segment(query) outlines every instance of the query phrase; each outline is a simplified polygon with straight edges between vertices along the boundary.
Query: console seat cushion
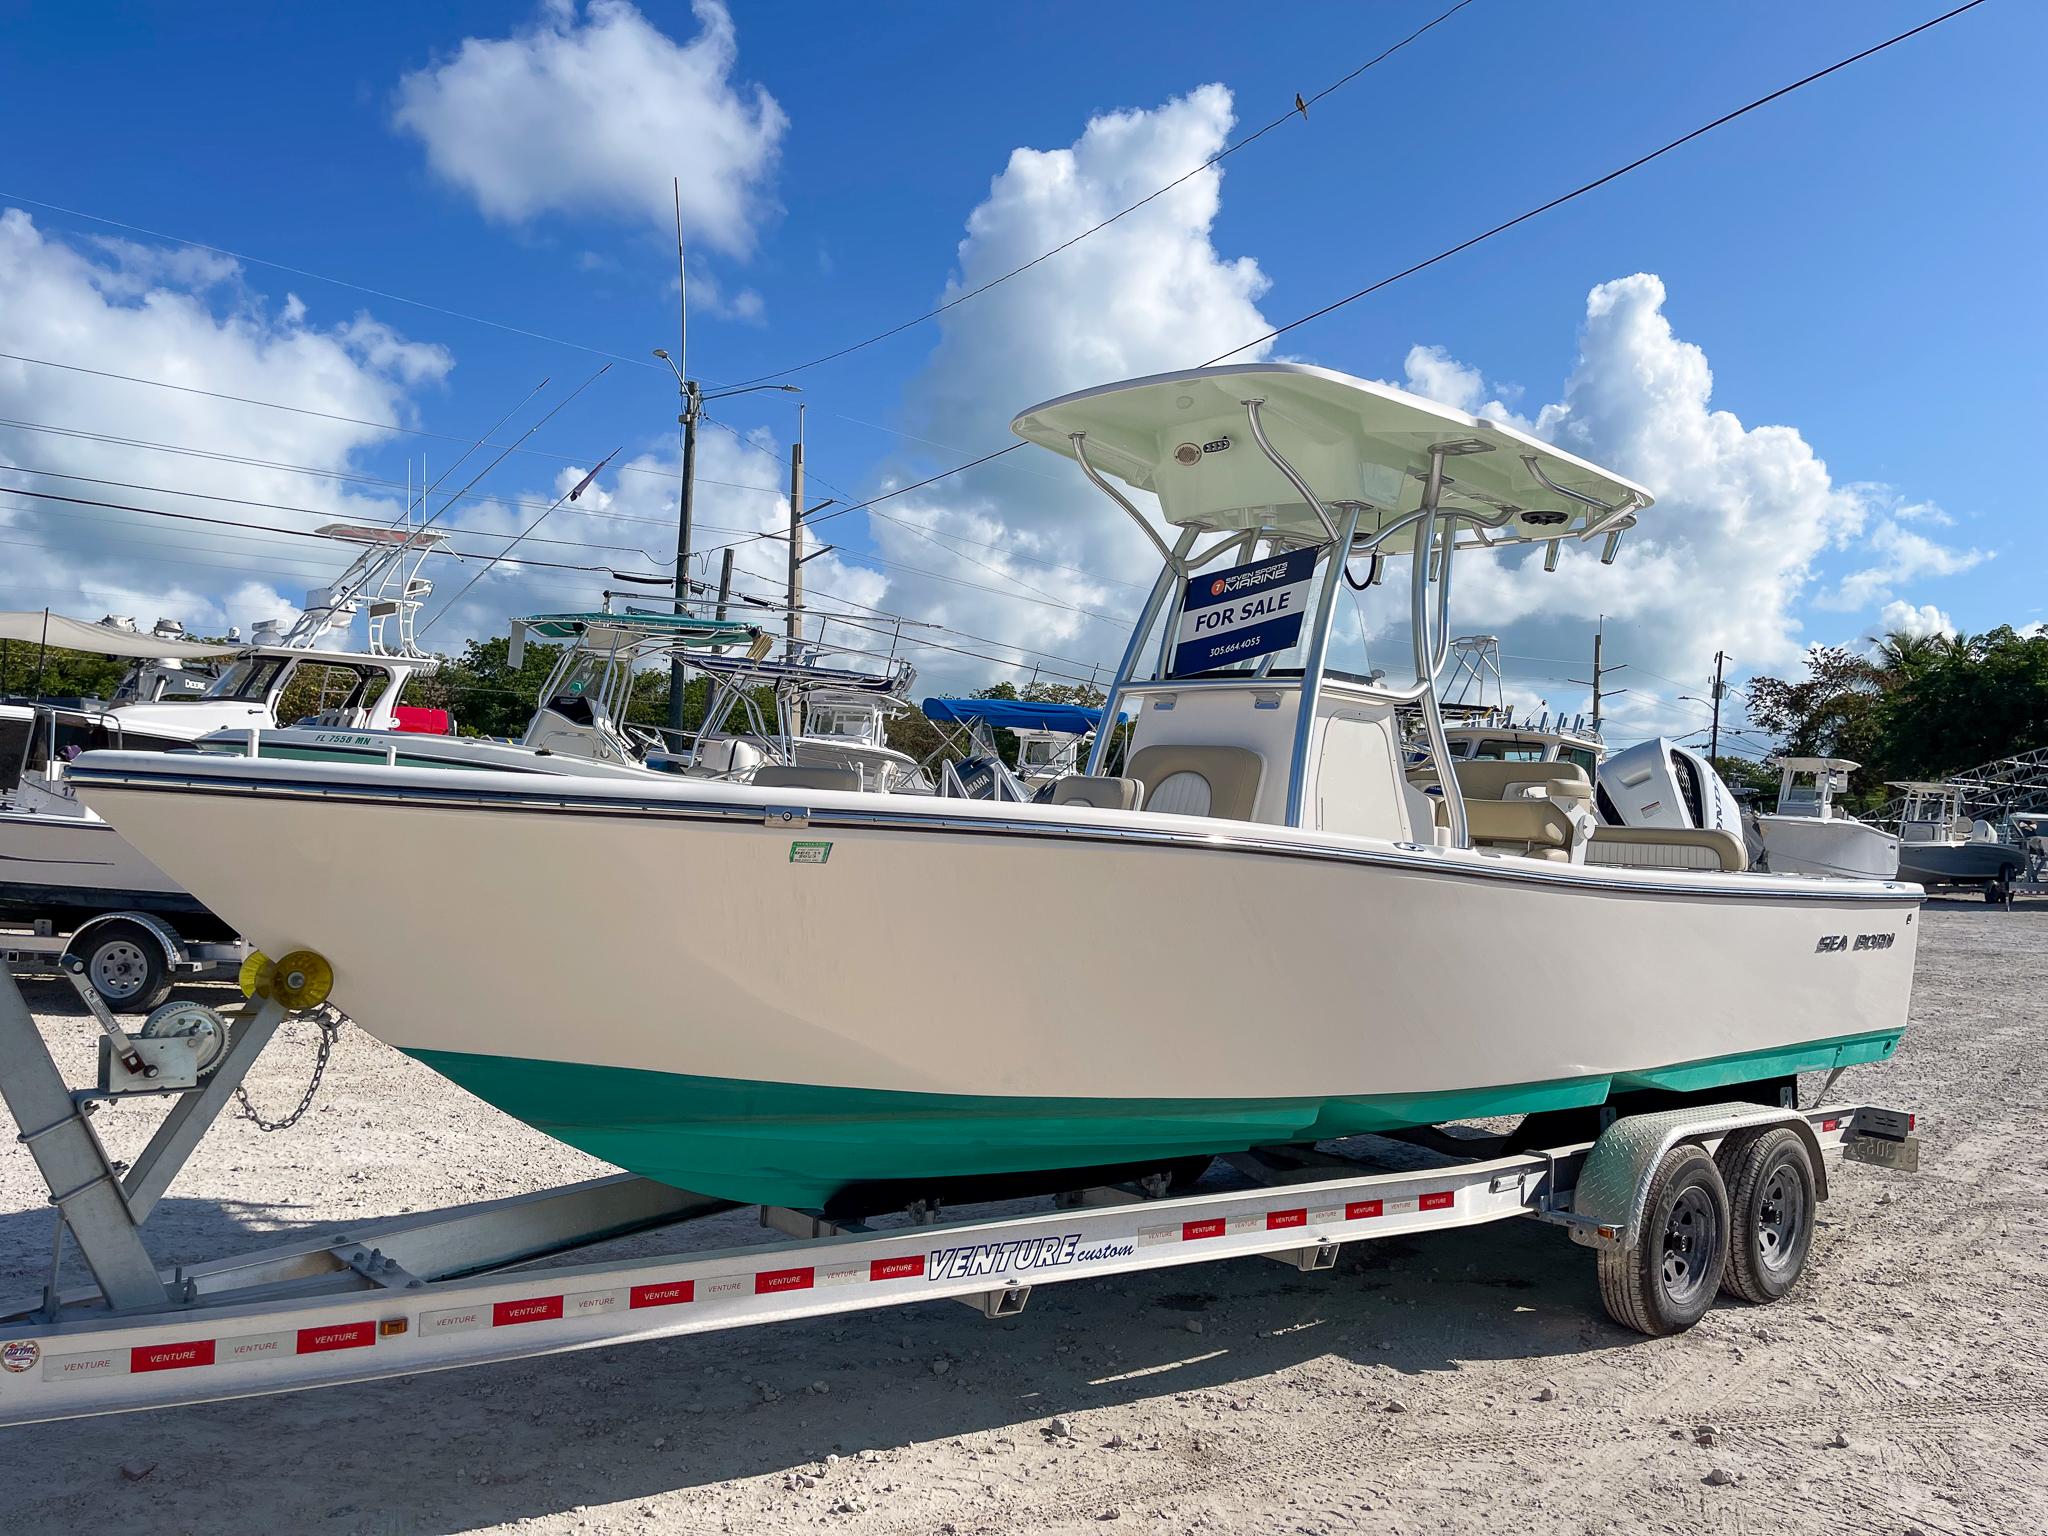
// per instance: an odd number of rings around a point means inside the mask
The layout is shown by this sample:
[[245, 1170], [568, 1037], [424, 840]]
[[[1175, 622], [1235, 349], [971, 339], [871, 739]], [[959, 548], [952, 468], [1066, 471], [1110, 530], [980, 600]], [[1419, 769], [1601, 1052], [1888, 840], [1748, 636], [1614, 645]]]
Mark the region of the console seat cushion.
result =
[[815, 766], [764, 764], [755, 770], [751, 781], [755, 787], [858, 792], [863, 788], [860, 773], [854, 768], [838, 766]]
[[1054, 805], [1076, 804], [1105, 809], [1132, 810], [1138, 808], [1144, 786], [1137, 778], [1072, 774], [1055, 780], [1051, 801]]
[[1655, 868], [1739, 872], [1747, 867], [1747, 852], [1740, 837], [1727, 830], [1597, 825], [1584, 855], [1588, 864], [1639, 868]]
[[1455, 769], [1461, 791], [1468, 800], [1512, 800], [1531, 797], [1533, 792], [1545, 797], [1576, 803], [1593, 801], [1593, 785], [1579, 764], [1568, 762], [1509, 762], [1481, 760], [1456, 762]]
[[1165, 813], [1216, 817], [1229, 820], [1251, 820], [1265, 764], [1261, 754], [1240, 747], [1158, 744], [1142, 748], [1131, 756], [1125, 771], [1144, 785], [1144, 809]]
[[1466, 801], [1467, 825], [1473, 846], [1527, 854], [1563, 862], [1570, 861], [1575, 826], [1566, 811], [1549, 799], [1499, 800], [1475, 799]]

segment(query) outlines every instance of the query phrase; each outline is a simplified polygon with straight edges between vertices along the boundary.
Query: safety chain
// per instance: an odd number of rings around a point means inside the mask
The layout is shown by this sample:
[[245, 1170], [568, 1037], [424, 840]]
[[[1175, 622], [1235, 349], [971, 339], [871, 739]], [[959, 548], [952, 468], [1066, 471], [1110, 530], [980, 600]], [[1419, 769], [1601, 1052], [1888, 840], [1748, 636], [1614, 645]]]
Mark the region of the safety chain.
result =
[[262, 1132], [274, 1132], [288, 1129], [295, 1125], [309, 1109], [320, 1086], [335, 1042], [346, 1017], [330, 1005], [324, 1004], [308, 1015], [321, 1031], [315, 1062], [309, 1082], [297, 1106], [288, 1116], [276, 1121], [267, 1121], [257, 1112], [244, 1088], [238, 1086], [235, 1091], [239, 1116], [251, 1122]]

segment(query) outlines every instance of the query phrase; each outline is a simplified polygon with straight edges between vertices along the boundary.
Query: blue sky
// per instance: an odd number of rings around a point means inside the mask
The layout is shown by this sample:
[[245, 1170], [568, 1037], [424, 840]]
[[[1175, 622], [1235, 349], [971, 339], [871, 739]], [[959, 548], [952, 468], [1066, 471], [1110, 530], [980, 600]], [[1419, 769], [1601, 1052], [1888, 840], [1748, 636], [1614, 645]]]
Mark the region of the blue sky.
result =
[[[0, 260], [0, 350], [474, 436], [548, 374], [528, 421], [605, 359], [440, 312], [485, 317], [625, 357], [532, 441], [585, 467], [611, 448], [674, 473], [674, 384], [647, 351], [674, 342], [673, 242], [656, 217], [674, 173], [691, 189], [693, 373], [742, 380], [826, 352], [930, 308], [960, 271], [993, 271], [1070, 233], [1160, 165], [1177, 174], [1435, 16], [1450, 0], [1335, 8], [1162, 5], [995, 7], [496, 7], [0, 8], [0, 203], [32, 221]], [[1468, 588], [1460, 627], [1499, 629], [1526, 694], [1563, 706], [1595, 612], [1610, 611], [1610, 652], [1642, 667], [1641, 723], [1679, 725], [1717, 646], [1777, 671], [1808, 641], [1854, 641], [1892, 611], [1969, 630], [2044, 619], [2028, 493], [2002, 462], [2041, 417], [2043, 199], [2031, 188], [2047, 139], [2037, 77], [2048, 15], [2000, 0], [1730, 126], [1607, 189], [1286, 337], [1275, 353], [1461, 397], [1572, 432], [1660, 492], [1637, 567], [1541, 586], [1521, 571]], [[1897, 3], [1645, 7], [1475, 1], [1420, 40], [1235, 155], [1157, 222], [1135, 219], [933, 323], [802, 374], [814, 496], [864, 497], [1005, 443], [1007, 415], [1048, 392], [1202, 358], [1399, 268], [1938, 9]], [[1084, 614], [1121, 609], [1143, 564], [1056, 466], [1018, 456], [884, 507], [919, 527], [837, 518], [818, 588], [950, 624], [977, 649], [1069, 670], [1114, 654], [1122, 633]], [[4, 496], [7, 607], [186, 604], [188, 620], [247, 619], [259, 586], [291, 598], [333, 560], [300, 542]], [[319, 421], [0, 361], [0, 416], [392, 480], [461, 451], [450, 440], [325, 429]], [[376, 510], [377, 487], [0, 426], [0, 459], [17, 466], [273, 503], [229, 515], [291, 526]], [[753, 395], [715, 409], [754, 444], [709, 431], [699, 517], [730, 530], [766, 527], [774, 506], [731, 485], [774, 485], [795, 424], [789, 397]], [[607, 473], [610, 516], [550, 518], [528, 553], [569, 564], [586, 537], [659, 557], [673, 479]], [[602, 577], [501, 568], [430, 639], [487, 629], [513, 608], [590, 602]], [[1732, 426], [1683, 399], [1637, 409], [1615, 391], [1670, 364], [1682, 397], [1689, 344]], [[1109, 113], [1133, 116], [1089, 140], [1071, 186], [1004, 174], [1015, 150], [1064, 151]], [[215, 262], [39, 204], [56, 204], [303, 270]], [[551, 497], [564, 464], [518, 455], [484, 486], [506, 498]], [[927, 676], [956, 685], [1002, 676], [994, 663], [928, 650]], [[448, 514], [483, 535], [531, 520], [503, 503]], [[1588, 293], [1639, 273], [1662, 282], [1609, 291], [1609, 330], [1588, 329]], [[183, 510], [220, 504], [141, 491], [78, 491]], [[137, 321], [165, 298], [186, 308], [181, 329]]]

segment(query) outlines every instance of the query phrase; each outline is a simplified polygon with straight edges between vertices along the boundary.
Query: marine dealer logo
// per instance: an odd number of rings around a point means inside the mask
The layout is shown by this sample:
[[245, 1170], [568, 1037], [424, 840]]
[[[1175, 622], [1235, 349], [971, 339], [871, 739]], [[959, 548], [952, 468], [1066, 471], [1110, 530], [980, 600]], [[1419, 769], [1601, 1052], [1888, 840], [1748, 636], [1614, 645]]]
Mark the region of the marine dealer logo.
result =
[[929, 1281], [983, 1277], [999, 1272], [1010, 1273], [1127, 1256], [1135, 1252], [1134, 1244], [1120, 1242], [1102, 1243], [1083, 1250], [1081, 1234], [1071, 1233], [1059, 1236], [970, 1245], [933, 1251], [925, 1272]]
[[16, 1340], [0, 1345], [0, 1367], [11, 1373], [23, 1373], [32, 1369], [40, 1358], [40, 1344], [34, 1340]]
[[1252, 570], [1242, 570], [1226, 577], [1220, 577], [1213, 581], [1210, 590], [1211, 597], [1220, 597], [1226, 593], [1262, 585], [1286, 575], [1287, 567], [1283, 562]]

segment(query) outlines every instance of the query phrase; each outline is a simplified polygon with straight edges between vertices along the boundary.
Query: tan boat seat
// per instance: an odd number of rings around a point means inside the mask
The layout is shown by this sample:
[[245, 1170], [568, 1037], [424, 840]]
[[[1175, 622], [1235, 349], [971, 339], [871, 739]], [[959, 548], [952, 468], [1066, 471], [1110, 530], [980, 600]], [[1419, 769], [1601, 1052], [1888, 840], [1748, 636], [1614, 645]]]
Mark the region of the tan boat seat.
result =
[[863, 788], [860, 772], [852, 767], [764, 764], [755, 770], [751, 782], [755, 787], [858, 792]]
[[1055, 781], [1051, 802], [1055, 805], [1076, 804], [1105, 809], [1132, 810], [1138, 808], [1144, 785], [1136, 778], [1075, 774], [1065, 776]]
[[1125, 771], [1144, 785], [1143, 808], [1164, 813], [1249, 821], [1252, 816], [1264, 767], [1262, 755], [1239, 747], [1156, 744], [1139, 749], [1130, 759]]
[[1515, 800], [1470, 799], [1466, 803], [1467, 826], [1473, 846], [1501, 852], [1510, 852], [1561, 862], [1570, 862], [1575, 829], [1572, 818], [1561, 806], [1546, 797]]
[[1748, 866], [1747, 852], [1740, 836], [1725, 830], [1601, 825], [1595, 828], [1584, 855], [1587, 864], [1614, 867], [1740, 872]]
[[1539, 796], [1563, 801], [1591, 803], [1594, 789], [1583, 768], [1572, 762], [1512, 762], [1480, 760], [1456, 762], [1455, 769], [1461, 791], [1467, 800], [1514, 800]]

